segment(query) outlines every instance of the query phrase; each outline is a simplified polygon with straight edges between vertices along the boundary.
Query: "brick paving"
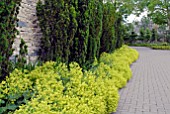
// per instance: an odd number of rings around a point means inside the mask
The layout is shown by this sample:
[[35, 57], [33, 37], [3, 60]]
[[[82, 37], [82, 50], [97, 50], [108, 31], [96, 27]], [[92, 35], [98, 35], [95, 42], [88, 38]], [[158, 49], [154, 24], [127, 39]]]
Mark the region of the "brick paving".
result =
[[142, 47], [132, 47], [135, 48], [139, 52], [140, 56], [137, 62], [133, 63], [131, 67], [133, 73], [133, 77], [131, 79], [124, 88], [119, 91], [120, 93], [120, 99], [118, 108], [116, 113], [112, 113], [115, 114], [170, 114], [170, 51], [160, 50], [152, 50], [148, 48]]

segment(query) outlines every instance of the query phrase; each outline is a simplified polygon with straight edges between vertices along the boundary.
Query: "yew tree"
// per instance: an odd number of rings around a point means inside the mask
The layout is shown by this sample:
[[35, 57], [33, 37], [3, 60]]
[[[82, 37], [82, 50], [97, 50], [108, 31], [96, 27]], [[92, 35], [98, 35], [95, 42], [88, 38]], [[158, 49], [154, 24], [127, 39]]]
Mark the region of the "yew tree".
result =
[[10, 58], [13, 53], [13, 51], [12, 46], [16, 37], [17, 31], [16, 27], [18, 19], [17, 20], [17, 15], [19, 12], [19, 10], [20, 0], [1, 0], [0, 3], [0, 81], [4, 79], [10, 72], [12, 68], [11, 67], [11, 63]]

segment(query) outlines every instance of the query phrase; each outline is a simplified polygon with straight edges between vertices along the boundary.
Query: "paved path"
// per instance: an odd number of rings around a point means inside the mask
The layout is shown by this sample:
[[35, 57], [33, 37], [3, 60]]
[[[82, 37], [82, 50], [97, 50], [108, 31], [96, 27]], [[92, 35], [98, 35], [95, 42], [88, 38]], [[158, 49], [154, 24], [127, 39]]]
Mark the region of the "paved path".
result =
[[170, 51], [152, 50], [148, 48], [142, 47], [135, 47], [133, 48], [137, 49], [140, 54], [139, 60], [133, 64], [132, 64], [131, 68], [133, 72], [133, 76], [131, 80], [129, 82], [126, 87], [120, 90], [120, 100], [118, 108], [116, 113], [113, 114], [170, 114]]

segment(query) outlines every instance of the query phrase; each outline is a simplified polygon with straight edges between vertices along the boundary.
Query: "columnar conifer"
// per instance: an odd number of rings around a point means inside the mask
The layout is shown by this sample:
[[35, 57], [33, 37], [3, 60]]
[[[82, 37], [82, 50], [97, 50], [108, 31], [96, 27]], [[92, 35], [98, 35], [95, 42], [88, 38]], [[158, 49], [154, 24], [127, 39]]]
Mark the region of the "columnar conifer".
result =
[[99, 58], [100, 44], [100, 40], [102, 33], [102, 28], [103, 12], [103, 4], [102, 0], [97, 1], [95, 0], [91, 0], [90, 3], [89, 11], [90, 17], [90, 21], [89, 25], [90, 23], [89, 33], [88, 48], [87, 59], [89, 63], [93, 62], [95, 57]]
[[19, 11], [20, 0], [1, 0], [0, 3], [0, 78], [1, 78], [0, 80], [5, 78], [9, 73], [11, 69], [11, 63], [9, 59], [10, 57], [13, 53], [12, 45], [13, 45], [15, 37], [16, 37], [17, 31], [16, 27], [17, 19], [17, 15]]
[[115, 44], [116, 40], [115, 33], [114, 25], [116, 18], [115, 13], [115, 9], [112, 3], [108, 2], [109, 3], [104, 4], [103, 11], [104, 9], [103, 14], [103, 18], [102, 25], [103, 23], [102, 31], [101, 42], [100, 53], [105, 52], [110, 52], [114, 50], [115, 48]]
[[[93, 62], [95, 58], [99, 58], [101, 52], [112, 52], [116, 46], [116, 42], [121, 43], [116, 40], [114, 29], [115, 27], [114, 25], [116, 21], [115, 8], [111, 2], [105, 3], [101, 0], [66, 0], [44, 0], [44, 4], [40, 1], [38, 2], [37, 7], [37, 15], [39, 19], [41, 29], [43, 33], [42, 43], [41, 47], [40, 56], [41, 60], [45, 61], [52, 60], [56, 61], [58, 60], [64, 62], [69, 63], [73, 61], [78, 62], [82, 66], [86, 65]], [[118, 26], [122, 24], [120, 23]]]

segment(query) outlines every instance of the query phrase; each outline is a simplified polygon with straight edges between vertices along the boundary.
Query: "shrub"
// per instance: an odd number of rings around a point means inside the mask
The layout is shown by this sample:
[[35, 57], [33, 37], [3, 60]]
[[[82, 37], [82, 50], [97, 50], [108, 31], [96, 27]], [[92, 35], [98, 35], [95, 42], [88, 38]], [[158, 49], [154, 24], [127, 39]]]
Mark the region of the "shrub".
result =
[[33, 92], [32, 90], [33, 82], [29, 80], [28, 75], [19, 70], [14, 70], [12, 74], [10, 74], [10, 77], [6, 77], [6, 81], [2, 81], [0, 84], [0, 105], [1, 105], [0, 109], [0, 113], [5, 113], [16, 110], [16, 108], [22, 104], [24, 104], [28, 101], [27, 100], [31, 98]]
[[141, 43], [131, 44], [129, 45], [136, 46], [141, 46], [148, 47], [154, 49], [155, 49], [159, 50], [157, 49], [162, 50], [170, 50], [170, 45], [166, 42], [162, 43]]
[[170, 50], [170, 46], [166, 45], [161, 45], [163, 46], [159, 45], [155, 45], [151, 46], [152, 49], [163, 50]]
[[[83, 114], [87, 113], [92, 114], [105, 114], [115, 112], [118, 105], [119, 96], [118, 92], [118, 88], [125, 86], [126, 82], [131, 76], [131, 72], [129, 68], [129, 65], [138, 58], [138, 53], [132, 49], [127, 47], [128, 46], [124, 46], [112, 54], [103, 53], [99, 62], [95, 61], [93, 65], [90, 70], [83, 72], [81, 67], [75, 62], [70, 64], [68, 69], [66, 64], [62, 63], [51, 62], [47, 62], [42, 66], [38, 67], [34, 70], [30, 72], [26, 71], [22, 72], [16, 69], [7, 79], [0, 84], [0, 89], [1, 95], [0, 100], [2, 105], [1, 110], [7, 109], [3, 112], [14, 112], [14, 114], [26, 114], [30, 113], [37, 114], [64, 114]], [[14, 96], [11, 99], [11, 94]], [[8, 106], [4, 104], [10, 104]]]

